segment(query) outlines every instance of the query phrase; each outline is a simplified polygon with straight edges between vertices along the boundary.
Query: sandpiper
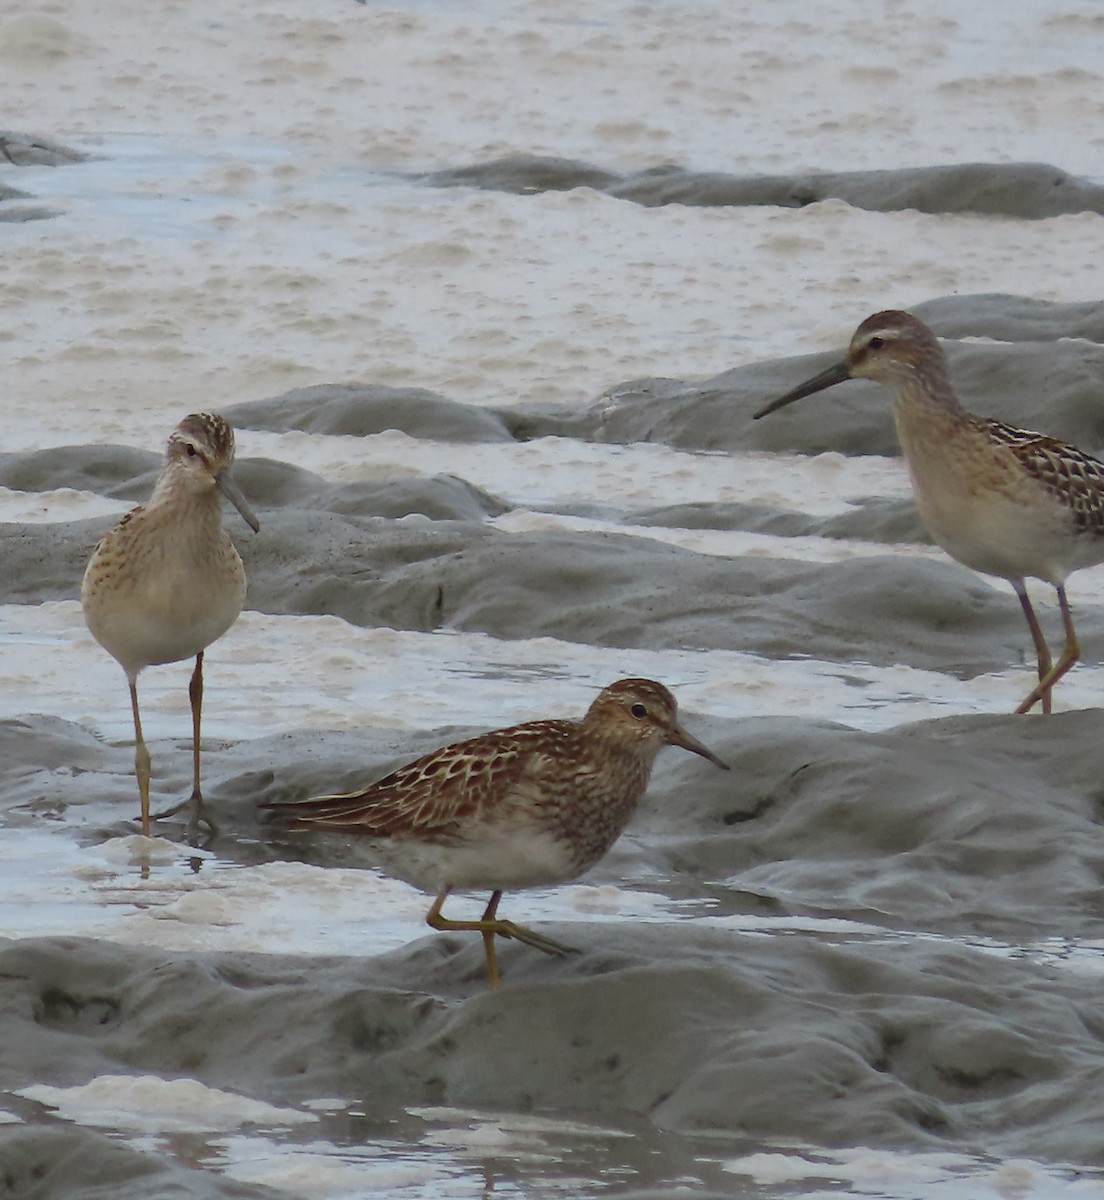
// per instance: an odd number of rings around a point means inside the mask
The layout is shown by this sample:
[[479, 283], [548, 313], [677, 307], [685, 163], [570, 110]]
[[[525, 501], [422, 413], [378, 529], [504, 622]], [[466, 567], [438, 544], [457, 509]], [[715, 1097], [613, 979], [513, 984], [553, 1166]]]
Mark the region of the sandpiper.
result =
[[[240, 613], [247, 591], [242, 559], [222, 526], [221, 497], [228, 497], [254, 531], [260, 530], [258, 520], [233, 480], [234, 436], [230, 425], [217, 414], [199, 413], [186, 416], [171, 434], [163, 466], [149, 502], [133, 509], [97, 543], [83, 578], [81, 598], [85, 620], [93, 636], [123, 667], [128, 681], [135, 731], [135, 766], [141, 805], [141, 829], [148, 836], [151, 822], [191, 806], [188, 836], [194, 841], [201, 819], [213, 832], [215, 824], [204, 814], [200, 782], [200, 739], [204, 650], [229, 629]], [[142, 734], [136, 677], [144, 667], [192, 658], [196, 660], [189, 687], [193, 738], [193, 791], [188, 800], [150, 818], [150, 757]]]
[[[799, 399], [852, 378], [870, 378], [894, 391], [894, 418], [919, 514], [934, 540], [956, 560], [980, 572], [1008, 580], [1018, 596], [1031, 633], [1037, 657], [1038, 683], [1014, 711], [1025, 714], [1040, 701], [1045, 714], [1051, 711], [1053, 686], [1081, 657], [1064, 583], [1072, 571], [1104, 561], [1104, 463], [1057, 439], [972, 414], [963, 408], [950, 383], [945, 353], [930, 328], [910, 313], [890, 310], [877, 313], [864, 320], [852, 337], [845, 359], [755, 412], [757, 419]], [[1056, 588], [1067, 641], [1058, 661], [1054, 663], [1026, 589], [1026, 578], [1040, 578]]]
[[[436, 896], [425, 920], [435, 930], [474, 931], [482, 934], [490, 986], [499, 986], [494, 936], [511, 938], [553, 955], [571, 953], [572, 948], [496, 915], [503, 890], [553, 885], [576, 878], [599, 860], [619, 837], [645, 792], [657, 754], [665, 744], [682, 747], [727, 770], [728, 766], [678, 724], [676, 699], [663, 684], [631, 677], [604, 687], [581, 720], [559, 719], [540, 720], [482, 734], [432, 752], [359, 791], [296, 802], [262, 804], [299, 827], [356, 834], [369, 839], [375, 858], [386, 871]], [[480, 920], [447, 919], [440, 910], [454, 888], [493, 892]]]

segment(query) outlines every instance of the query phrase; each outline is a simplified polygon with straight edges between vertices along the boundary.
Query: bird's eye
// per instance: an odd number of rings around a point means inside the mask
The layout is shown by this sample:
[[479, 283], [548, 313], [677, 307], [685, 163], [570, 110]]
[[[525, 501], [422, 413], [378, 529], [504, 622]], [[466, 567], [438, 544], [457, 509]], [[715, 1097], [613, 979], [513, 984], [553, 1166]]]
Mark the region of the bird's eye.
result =
[[645, 705], [638, 702], [631, 706], [630, 711], [633, 716], [638, 719], [642, 719], [647, 716], [647, 709]]
[[868, 347], [875, 350], [882, 348], [884, 344], [884, 339], [880, 336], [876, 336], [869, 338]]
[[190, 443], [186, 443], [186, 450], [188, 457], [195, 457], [198, 453], [194, 445]]

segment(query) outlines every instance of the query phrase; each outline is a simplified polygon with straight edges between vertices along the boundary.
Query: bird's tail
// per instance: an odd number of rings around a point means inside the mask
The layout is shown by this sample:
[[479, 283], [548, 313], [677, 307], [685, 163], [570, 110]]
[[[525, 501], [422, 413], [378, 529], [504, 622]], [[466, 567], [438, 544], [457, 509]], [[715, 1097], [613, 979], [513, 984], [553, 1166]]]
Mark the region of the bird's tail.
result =
[[298, 801], [261, 801], [257, 807], [273, 812], [279, 821], [292, 827], [310, 828], [350, 829], [360, 833], [387, 833], [386, 823], [378, 820], [379, 801], [370, 799], [364, 790], [353, 792], [320, 796]]

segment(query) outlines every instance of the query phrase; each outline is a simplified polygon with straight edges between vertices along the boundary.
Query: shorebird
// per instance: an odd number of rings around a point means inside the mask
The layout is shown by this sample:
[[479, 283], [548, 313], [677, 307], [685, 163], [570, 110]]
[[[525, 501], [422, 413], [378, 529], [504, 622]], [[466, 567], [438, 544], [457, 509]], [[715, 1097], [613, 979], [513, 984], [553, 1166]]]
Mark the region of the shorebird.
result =
[[[754, 414], [755, 420], [795, 401], [854, 377], [874, 380], [893, 391], [895, 424], [920, 517], [935, 541], [952, 557], [976, 571], [1007, 580], [1019, 598], [1036, 650], [1038, 683], [1014, 711], [1022, 715], [1041, 702], [1043, 713], [1051, 712], [1053, 687], [1081, 656], [1064, 583], [1072, 571], [1104, 561], [1104, 462], [1054, 438], [972, 414], [962, 406], [950, 382], [945, 354], [933, 332], [920, 320], [904, 311], [883, 311], [866, 318], [854, 334], [844, 360], [764, 406]], [[1027, 578], [1041, 579], [1056, 588], [1065, 632], [1065, 647], [1055, 663], [1025, 587]]]
[[[200, 782], [200, 741], [204, 650], [229, 629], [240, 613], [246, 593], [246, 579], [240, 556], [222, 526], [221, 497], [228, 498], [255, 532], [259, 530], [258, 520], [233, 480], [234, 436], [230, 425], [219, 415], [199, 413], [186, 416], [169, 437], [165, 459], [149, 503], [132, 509], [97, 544], [82, 580], [81, 599], [85, 620], [93, 636], [121, 665], [128, 680], [135, 733], [135, 768], [140, 796], [142, 833], [148, 836], [151, 822], [191, 807], [188, 836], [195, 839], [201, 819], [214, 832], [214, 822], [204, 814]], [[195, 658], [196, 662], [189, 686], [193, 736], [193, 791], [188, 800], [151, 817], [149, 797], [151, 760], [142, 732], [136, 678], [144, 667]]]
[[[727, 770], [728, 766], [678, 724], [676, 700], [666, 687], [649, 679], [620, 679], [601, 691], [581, 720], [548, 719], [492, 731], [433, 751], [359, 791], [301, 801], [262, 803], [299, 828], [342, 832], [369, 838], [375, 858], [392, 875], [436, 896], [425, 921], [435, 930], [480, 932], [492, 989], [500, 983], [495, 948], [495, 935], [516, 940], [553, 955], [572, 953], [572, 948], [496, 915], [503, 890], [553, 885], [574, 879], [602, 858], [621, 833], [644, 795], [657, 754], [665, 744], [684, 748]], [[480, 920], [453, 920], [442, 915], [443, 904], [454, 888], [493, 892]]]

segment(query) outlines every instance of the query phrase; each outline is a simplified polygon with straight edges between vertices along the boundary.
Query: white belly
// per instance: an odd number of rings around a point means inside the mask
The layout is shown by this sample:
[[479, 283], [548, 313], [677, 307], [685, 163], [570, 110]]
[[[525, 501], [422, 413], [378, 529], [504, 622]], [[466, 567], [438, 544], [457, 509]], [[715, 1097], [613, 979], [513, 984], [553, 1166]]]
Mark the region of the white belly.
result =
[[241, 561], [228, 539], [217, 544], [214, 553], [195, 555], [187, 544], [177, 553], [125, 555], [119, 545], [109, 539], [92, 557], [82, 585], [82, 604], [86, 621], [95, 639], [131, 674], [146, 666], [172, 662], [195, 656], [230, 628], [244, 604], [246, 584]]
[[564, 840], [530, 828], [514, 837], [507, 833], [492, 836], [476, 827], [471, 837], [448, 843], [431, 843], [399, 838], [372, 840], [371, 853], [385, 871], [433, 895], [446, 889], [507, 890], [555, 885], [573, 878], [582, 871]]
[[240, 602], [198, 614], [168, 610], [135, 612], [108, 609], [89, 617], [88, 624], [93, 636], [128, 672], [139, 670], [145, 666], [175, 662], [196, 656], [229, 629], [240, 612]]
[[935, 541], [956, 560], [977, 571], [1010, 580], [1037, 578], [1060, 585], [1073, 570], [1104, 560], [1104, 539], [1092, 532], [1078, 532], [1072, 512], [1024, 469], [1007, 448], [993, 445], [974, 431], [952, 431], [946, 436], [928, 436], [927, 430], [919, 434], [899, 420], [898, 431], [911, 479], [914, 496], [921, 519]]
[[1096, 552], [1087, 535], [1075, 535], [1063, 510], [1043, 496], [1040, 505], [1019, 503], [1002, 496], [961, 495], [951, 504], [947, 494], [932, 495], [932, 488], [921, 489], [914, 484], [917, 505], [922, 520], [936, 542], [953, 558], [979, 572], [1011, 580], [1035, 577], [1057, 584], [1062, 582], [1073, 569], [1084, 564], [1078, 560], [1076, 541], [1083, 538], [1090, 554]]

